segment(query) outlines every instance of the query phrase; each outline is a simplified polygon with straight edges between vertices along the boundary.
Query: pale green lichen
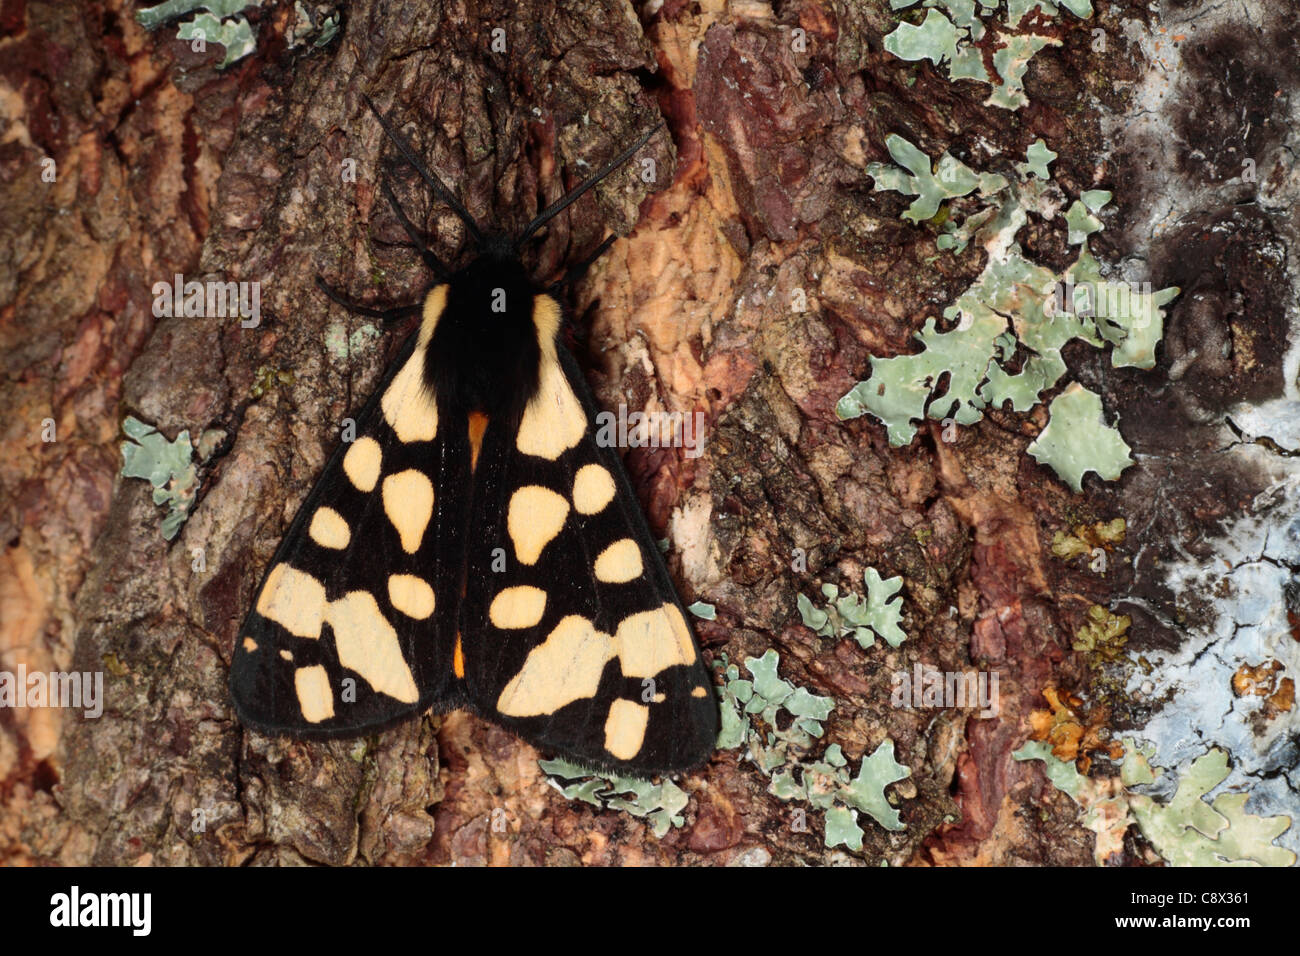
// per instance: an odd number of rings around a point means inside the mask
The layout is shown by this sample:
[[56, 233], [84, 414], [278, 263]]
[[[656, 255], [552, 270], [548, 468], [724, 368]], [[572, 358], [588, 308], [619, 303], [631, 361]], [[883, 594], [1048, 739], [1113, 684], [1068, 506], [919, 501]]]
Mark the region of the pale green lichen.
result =
[[[989, 84], [993, 89], [984, 103], [1013, 111], [1027, 105], [1028, 99], [1023, 90], [1023, 79], [1031, 59], [1046, 46], [1060, 46], [1062, 42], [1051, 29], [1045, 32], [1021, 32], [1020, 25], [1026, 15], [1037, 6], [1044, 19], [1057, 17], [1061, 6], [1082, 20], [1092, 17], [1091, 0], [1009, 0], [1002, 24], [994, 25], [991, 18], [1000, 4], [981, 0], [978, 12], [974, 0], [923, 0], [923, 6], [929, 8], [920, 24], [902, 23], [884, 38], [883, 45], [887, 52], [907, 61], [928, 60], [937, 67], [947, 61], [950, 80], [973, 80]], [[981, 42], [989, 29], [993, 29], [993, 73], [986, 66]], [[891, 9], [898, 10], [915, 6], [920, 0], [891, 0]]]
[[1139, 748], [1132, 739], [1125, 739], [1126, 756], [1121, 766], [1120, 783], [1124, 789], [1112, 797], [1104, 782], [1079, 775], [1073, 763], [1055, 758], [1047, 742], [1031, 741], [1012, 755], [1018, 760], [1042, 759], [1050, 782], [1058, 789], [1070, 795], [1086, 811], [1085, 824], [1097, 831], [1100, 844], [1104, 833], [1115, 843], [1126, 828], [1135, 823], [1159, 855], [1172, 866], [1290, 866], [1296, 863], [1296, 853], [1273, 843], [1293, 823], [1289, 816], [1260, 817], [1244, 811], [1249, 793], [1224, 793], [1207, 802], [1206, 796], [1229, 776], [1227, 753], [1215, 747], [1194, 760], [1180, 778], [1175, 795], [1166, 804], [1127, 788], [1154, 783], [1158, 775], [1150, 763], [1153, 747]]
[[861, 851], [864, 832], [858, 824], [856, 813], [848, 807], [832, 807], [825, 812], [824, 844], [828, 847], [843, 845], [854, 851]]
[[1175, 287], [1149, 292], [1136, 290], [1129, 283], [1106, 283], [1099, 264], [1085, 245], [1066, 275], [1066, 283], [1075, 289], [1074, 312], [1090, 319], [1101, 338], [1112, 346], [1111, 367], [1132, 367], [1146, 370], [1154, 367], [1156, 348], [1163, 336], [1164, 307], [1178, 295], [1179, 289]]
[[361, 354], [383, 335], [382, 331], [370, 323], [363, 324], [349, 335], [343, 322], [335, 321], [327, 327], [325, 335], [325, 348], [333, 359], [344, 362], [353, 356]]
[[910, 775], [910, 770], [894, 761], [893, 741], [885, 739], [870, 756], [864, 758], [855, 777], [850, 774], [848, 762], [837, 743], [827, 747], [821, 759], [814, 759], [806, 752], [823, 733], [823, 723], [834, 708], [831, 698], [817, 696], [778, 677], [779, 655], [770, 649], [760, 658], [749, 658], [744, 662], [753, 679], [741, 679], [739, 668], [722, 657], [725, 681], [719, 692], [722, 703], [722, 728], [717, 747], [730, 750], [744, 745], [756, 766], [769, 777], [768, 791], [782, 801], [806, 801], [813, 809], [825, 811], [824, 843], [828, 848], [841, 845], [860, 851], [862, 831], [857, 822], [858, 811], [865, 813], [889, 830], [902, 830], [903, 826], [897, 810], [887, 801], [884, 788]]
[[[885, 424], [891, 445], [902, 446], [914, 439], [917, 419], [952, 420], [961, 426], [977, 423], [989, 405], [1027, 412], [1068, 372], [1061, 349], [1076, 338], [1099, 348], [1112, 346], [1112, 365], [1150, 368], [1163, 331], [1163, 307], [1179, 292], [1175, 287], [1157, 292], [1135, 291], [1129, 284], [1106, 282], [1086, 242], [1094, 216], [1112, 197], [1104, 190], [1088, 190], [1067, 213], [1067, 231], [1084, 231], [1078, 259], [1061, 274], [1025, 259], [1015, 238], [1031, 212], [1049, 220], [1057, 215], [1065, 197], [1047, 177], [1054, 154], [1039, 139], [1027, 151], [1026, 162], [1017, 164], [1018, 180], [981, 178], [966, 166], [946, 193], [961, 203], [981, 207], [968, 216], [950, 215], [936, 245], [959, 252], [974, 240], [989, 252], [984, 272], [944, 313], [947, 329], [931, 317], [914, 337], [925, 347], [916, 354], [871, 358], [871, 375], [841, 398], [836, 411], [843, 420], [869, 413]], [[1100, 422], [1099, 418], [1073, 443], [1086, 460], [1071, 461], [1069, 448], [1048, 448], [1064, 429], [1059, 429], [1038, 446], [1046, 461], [1077, 489], [1075, 475], [1090, 470], [1114, 478], [1118, 466], [1128, 463], [1127, 448], [1116, 430]], [[871, 166], [877, 189], [893, 189], [929, 198], [909, 219], [928, 212], [939, 192], [922, 174], [929, 168], [929, 159], [904, 141], [888, 143], [892, 156], [906, 160], [906, 168]], [[1065, 415], [1084, 412], [1084, 400], [1072, 392], [1059, 407]], [[1083, 448], [1084, 439], [1095, 440], [1094, 448]]]
[[177, 34], [178, 40], [212, 42], [224, 47], [224, 55], [217, 68], [224, 69], [252, 53], [256, 45], [256, 39], [248, 21], [241, 17], [222, 21], [210, 14], [196, 14], [192, 21], [181, 24]]
[[[824, 732], [823, 724], [833, 707], [833, 699], [815, 695], [780, 678], [778, 672], [779, 654], [770, 648], [762, 658], [746, 658], [745, 665], [754, 679], [748, 681], [732, 675], [733, 664], [727, 671], [728, 681], [723, 691], [723, 701], [734, 700], [742, 706], [741, 713], [747, 718], [757, 715], [768, 728], [765, 740], [768, 756], [759, 761], [765, 763], [782, 763], [791, 748], [806, 748]], [[780, 718], [780, 711], [785, 711], [790, 717]], [[779, 727], [779, 723], [788, 723], [784, 730]]]
[[1125, 753], [1121, 766], [1121, 783], [1126, 787], [1155, 783], [1156, 777], [1150, 762], [1155, 756], [1155, 745], [1150, 743], [1139, 745], [1131, 738], [1125, 738], [1123, 742]]
[[885, 739], [871, 755], [863, 758], [857, 774], [847, 788], [840, 791], [839, 797], [851, 807], [867, 814], [888, 830], [899, 831], [904, 829], [898, 810], [889, 803], [884, 792], [886, 786], [900, 781], [910, 776], [911, 770], [895, 760], [894, 743], [891, 739]]
[[1292, 866], [1296, 861], [1296, 854], [1288, 849], [1274, 845], [1273, 841], [1291, 826], [1291, 818], [1286, 816], [1260, 817], [1247, 813], [1244, 808], [1249, 793], [1222, 793], [1210, 803], [1204, 798], [1228, 776], [1227, 753], [1216, 748], [1196, 759], [1181, 778], [1175, 796], [1165, 805], [1141, 794], [1129, 794], [1129, 805], [1142, 833], [1164, 859], [1173, 866]]
[[1043, 140], [1039, 138], [1026, 150], [1026, 162], [1022, 164], [1017, 164], [1017, 170], [1023, 178], [1031, 174], [1044, 181], [1051, 179], [1048, 167], [1059, 155], [1048, 148]]
[[206, 11], [217, 17], [227, 17], [238, 13], [247, 7], [259, 5], [261, 0], [168, 0], [154, 6], [138, 10], [135, 15], [137, 20], [146, 30], [153, 30], [170, 20], [176, 19], [201, 10]]
[[825, 609], [818, 608], [803, 594], [797, 595], [797, 606], [804, 624], [823, 637], [853, 636], [863, 648], [870, 648], [878, 635], [892, 647], [898, 647], [907, 636], [899, 625], [902, 611], [902, 598], [898, 594], [904, 584], [900, 575], [883, 581], [875, 568], [867, 568], [863, 574], [867, 592], [866, 597], [850, 592], [840, 597], [838, 586], [824, 583], [821, 590], [828, 602]]
[[711, 621], [716, 619], [716, 609], [714, 605], [701, 601], [697, 601], [686, 608], [690, 613], [698, 618]]
[[124, 462], [121, 473], [123, 477], [146, 479], [153, 487], [152, 499], [156, 505], [165, 505], [168, 510], [162, 522], [162, 534], [165, 540], [172, 540], [186, 520], [193, 505], [197, 482], [197, 469], [193, 460], [193, 449], [188, 430], [181, 430], [174, 442], [169, 442], [154, 428], [128, 415], [122, 427], [127, 439], [120, 445]]
[[1130, 449], [1117, 430], [1105, 424], [1100, 397], [1077, 383], [1072, 383], [1049, 405], [1050, 421], [1027, 450], [1038, 462], [1050, 466], [1076, 492], [1082, 491], [1083, 476], [1089, 471], [1095, 471], [1102, 479], [1115, 480], [1133, 461], [1129, 455]]
[[539, 761], [539, 767], [551, 777], [575, 782], [562, 785], [553, 779], [552, 783], [567, 799], [585, 802], [597, 808], [619, 810], [648, 821], [655, 836], [660, 839], [672, 828], [684, 825], [682, 812], [688, 801], [687, 795], [669, 779], [656, 783], [644, 779], [605, 773], [596, 773], [579, 765], [560, 759]]
[[226, 52], [217, 67], [222, 70], [253, 52], [256, 44], [256, 38], [247, 19], [235, 15], [247, 7], [260, 5], [261, 0], [166, 0], [166, 2], [136, 12], [136, 20], [147, 29], [154, 30], [168, 21], [193, 14], [189, 20], [180, 24], [176, 39], [192, 42], [197, 41], [220, 44]]
[[336, 12], [331, 12], [319, 17], [305, 7], [300, 0], [295, 0], [296, 21], [287, 38], [289, 47], [295, 48], [310, 40], [316, 50], [325, 46], [337, 35], [340, 25], [340, 15]]
[[1102, 223], [1092, 213], [1081, 200], [1075, 200], [1064, 215], [1067, 226], [1067, 242], [1072, 245], [1080, 245], [1087, 241], [1088, 237], [1092, 234], [1103, 229]]
[[937, 66], [945, 60], [956, 59], [958, 30], [947, 17], [935, 10], [930, 9], [921, 25], [914, 25], [904, 22], [883, 39], [886, 51], [904, 60], [913, 61], [928, 59]]
[[1052, 745], [1046, 741], [1028, 741], [1019, 750], [1012, 752], [1012, 756], [1016, 761], [1043, 760], [1046, 777], [1057, 789], [1077, 798], [1083, 785], [1087, 779], [1078, 773], [1074, 762], [1060, 759], [1052, 753]]
[[891, 134], [886, 137], [886, 146], [898, 166], [879, 163], [869, 163], [865, 170], [875, 181], [874, 191], [891, 190], [918, 197], [902, 215], [914, 223], [931, 219], [937, 214], [943, 201], [967, 195], [977, 190], [981, 196], [991, 196], [1007, 186], [1005, 178], [995, 174], [977, 174], [963, 163], [946, 153], [941, 156], [934, 171], [927, 155], [900, 135]]

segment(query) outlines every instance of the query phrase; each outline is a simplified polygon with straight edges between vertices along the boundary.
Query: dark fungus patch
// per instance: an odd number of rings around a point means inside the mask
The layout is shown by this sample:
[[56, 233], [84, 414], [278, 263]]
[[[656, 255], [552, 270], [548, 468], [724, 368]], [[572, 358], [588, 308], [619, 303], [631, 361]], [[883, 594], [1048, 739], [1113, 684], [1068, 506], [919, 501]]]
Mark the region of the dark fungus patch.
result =
[[1184, 74], [1176, 92], [1173, 125], [1178, 142], [1177, 162], [1179, 170], [1189, 177], [1218, 182], [1241, 176], [1247, 159], [1258, 163], [1285, 132], [1289, 92], [1300, 85], [1300, 36], [1289, 26], [1260, 34], [1232, 24], [1204, 38], [1192, 41], [1183, 48]]
[[1283, 394], [1283, 356], [1287, 347], [1286, 307], [1289, 295], [1285, 248], [1270, 219], [1256, 206], [1233, 206], [1198, 217], [1161, 240], [1152, 253], [1153, 287], [1178, 286], [1183, 292], [1168, 314], [1161, 371], [1192, 418], [1223, 412], [1239, 401], [1257, 402]]

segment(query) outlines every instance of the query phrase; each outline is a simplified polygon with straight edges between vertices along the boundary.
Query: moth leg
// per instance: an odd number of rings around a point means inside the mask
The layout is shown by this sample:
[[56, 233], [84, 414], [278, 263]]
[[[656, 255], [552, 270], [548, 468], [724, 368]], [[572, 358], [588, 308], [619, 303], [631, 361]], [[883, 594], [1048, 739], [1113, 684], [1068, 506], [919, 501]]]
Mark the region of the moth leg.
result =
[[419, 315], [423, 307], [419, 304], [403, 306], [397, 306], [386, 309], [377, 309], [359, 304], [347, 298], [327, 284], [321, 276], [317, 274], [316, 281], [317, 287], [330, 299], [351, 312], [379, 319], [387, 323], [414, 316]]
[[597, 248], [592, 254], [585, 259], [569, 267], [561, 278], [548, 287], [548, 292], [553, 294], [581, 279], [592, 265], [606, 252], [619, 237], [617, 234], [610, 234]]
[[430, 250], [422, 237], [404, 212], [388, 180], [384, 177], [380, 183], [381, 189], [391, 208], [408, 236], [419, 252], [424, 263], [435, 275], [440, 281], [445, 280], [449, 274], [445, 266]]

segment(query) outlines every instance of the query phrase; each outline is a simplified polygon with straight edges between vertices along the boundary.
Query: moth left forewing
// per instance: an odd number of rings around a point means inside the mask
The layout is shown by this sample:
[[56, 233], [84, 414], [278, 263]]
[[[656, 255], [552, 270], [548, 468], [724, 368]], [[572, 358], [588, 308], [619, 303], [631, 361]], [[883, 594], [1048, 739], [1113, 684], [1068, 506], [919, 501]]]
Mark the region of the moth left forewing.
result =
[[[703, 763], [713, 748], [719, 720], [709, 672], [615, 450], [596, 445], [591, 399], [573, 359], [559, 347], [543, 351], [538, 393], [515, 430], [489, 426], [475, 478], [474, 516], [478, 528], [467, 543], [468, 583], [461, 617], [468, 697], [477, 710], [540, 748], [597, 766], [638, 773], [681, 770]], [[538, 320], [545, 333], [549, 317]]]
[[309, 737], [349, 736], [383, 728], [433, 706], [442, 709], [459, 703], [451, 669], [458, 593], [462, 572], [458, 517], [467, 509], [468, 463], [462, 426], [438, 421], [437, 406], [419, 379], [420, 356], [441, 307], [441, 292], [430, 295], [424, 327], [405, 346], [356, 420], [356, 439], [337, 448], [285, 535], [235, 643], [231, 672], [231, 694], [242, 723], [263, 732]]

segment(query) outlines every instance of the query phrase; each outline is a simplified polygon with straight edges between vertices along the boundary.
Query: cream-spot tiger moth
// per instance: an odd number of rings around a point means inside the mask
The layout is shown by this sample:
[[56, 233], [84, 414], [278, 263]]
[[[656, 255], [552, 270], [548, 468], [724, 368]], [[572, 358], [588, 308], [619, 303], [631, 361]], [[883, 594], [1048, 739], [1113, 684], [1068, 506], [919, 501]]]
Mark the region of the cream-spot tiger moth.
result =
[[433, 192], [463, 221], [479, 252], [469, 263], [449, 271], [428, 251], [385, 181], [382, 192], [437, 279], [419, 304], [385, 311], [356, 307], [319, 282], [328, 296], [358, 311], [386, 318], [420, 315], [420, 320], [356, 420], [356, 438], [335, 450], [281, 542], [235, 644], [230, 687], [240, 721], [258, 731], [309, 738], [361, 735], [423, 713], [464, 707], [501, 725], [541, 750], [595, 767], [639, 774], [677, 771], [701, 764], [713, 750], [720, 720], [709, 671], [617, 454], [596, 441], [594, 403], [580, 371], [561, 338], [563, 313], [559, 300], [527, 275], [519, 251], [541, 226], [640, 150], [654, 129], [532, 220], [516, 239], [484, 231], [367, 98], [384, 131]]

